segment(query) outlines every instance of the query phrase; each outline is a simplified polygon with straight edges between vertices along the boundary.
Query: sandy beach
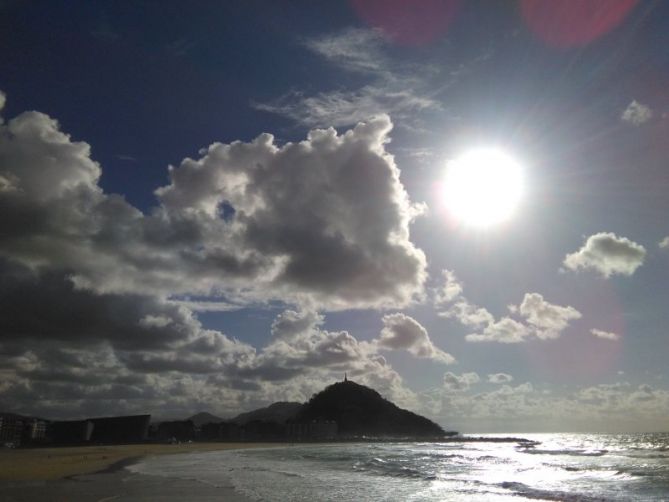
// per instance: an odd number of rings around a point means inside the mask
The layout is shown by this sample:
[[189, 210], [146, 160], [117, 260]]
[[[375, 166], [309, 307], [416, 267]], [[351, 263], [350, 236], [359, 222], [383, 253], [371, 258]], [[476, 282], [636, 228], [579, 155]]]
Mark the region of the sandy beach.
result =
[[153, 500], [171, 501], [186, 500], [222, 500], [236, 502], [247, 501], [229, 486], [210, 486], [196, 481], [173, 479], [142, 475], [128, 471], [123, 468], [146, 456], [168, 455], [221, 450], [282, 446], [275, 443], [191, 443], [175, 445], [156, 445], [152, 444], [21, 449], [0, 449], [0, 499], [9, 502], [62, 501]]

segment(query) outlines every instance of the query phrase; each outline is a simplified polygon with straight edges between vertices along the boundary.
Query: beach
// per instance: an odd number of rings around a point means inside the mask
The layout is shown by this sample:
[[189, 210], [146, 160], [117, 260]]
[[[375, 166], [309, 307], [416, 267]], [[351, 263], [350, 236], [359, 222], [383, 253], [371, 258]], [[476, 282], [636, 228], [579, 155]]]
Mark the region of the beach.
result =
[[177, 445], [153, 444], [16, 449], [0, 449], [0, 500], [11, 502], [56, 501], [153, 500], [171, 501], [184, 500], [219, 500], [242, 502], [248, 499], [236, 493], [231, 486], [214, 486], [194, 480], [174, 478], [170, 479], [131, 472], [124, 468], [143, 458], [201, 452], [268, 447], [277, 446], [277, 443], [186, 443]]

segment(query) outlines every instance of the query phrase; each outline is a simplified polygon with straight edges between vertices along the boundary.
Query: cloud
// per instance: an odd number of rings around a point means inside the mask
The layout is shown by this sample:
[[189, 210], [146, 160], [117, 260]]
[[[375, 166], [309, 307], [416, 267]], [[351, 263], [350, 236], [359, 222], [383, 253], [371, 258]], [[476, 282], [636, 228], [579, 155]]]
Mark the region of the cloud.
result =
[[[453, 428], [470, 432], [481, 430], [505, 431], [514, 430], [545, 432], [557, 429], [583, 431], [596, 429], [611, 432], [649, 430], [663, 430], [669, 410], [669, 391], [646, 385], [633, 386], [625, 382], [559, 390], [538, 387], [529, 382], [516, 385], [502, 384], [490, 391], [478, 392], [471, 388], [467, 391], [454, 392], [449, 386], [435, 388], [424, 392], [419, 396], [423, 409], [427, 411], [441, 423]], [[453, 375], [449, 377], [454, 386], [458, 386], [458, 375]]]
[[379, 31], [367, 29], [347, 29], [340, 32], [303, 41], [303, 46], [340, 71], [354, 73], [367, 79], [367, 82], [351, 89], [335, 88], [309, 95], [301, 91], [292, 91], [268, 102], [261, 103], [253, 102], [252, 106], [260, 110], [284, 116], [309, 127], [336, 126], [348, 126], [374, 115], [390, 114], [397, 120], [407, 119], [409, 115], [419, 111], [441, 109], [441, 103], [434, 98], [435, 91], [429, 83], [430, 78], [440, 77], [437, 88], [445, 87], [443, 80], [454, 80], [454, 75], [442, 75], [443, 60], [439, 65], [417, 64], [413, 61], [400, 63], [396, 54], [390, 57], [391, 46]]
[[530, 326], [535, 329], [535, 335], [541, 339], [551, 339], [559, 337], [561, 333], [568, 325], [569, 321], [581, 318], [581, 313], [569, 305], [565, 307], [549, 303], [544, 300], [543, 296], [537, 293], [526, 293], [518, 311]]
[[665, 249], [669, 248], [669, 236], [667, 236], [658, 243], [658, 246], [663, 249]]
[[513, 377], [510, 375], [503, 373], [497, 373], [495, 374], [489, 374], [488, 377], [488, 381], [489, 383], [498, 384], [504, 384], [513, 381]]
[[438, 348], [433, 344], [425, 328], [413, 318], [401, 313], [383, 315], [383, 322], [384, 326], [377, 341], [378, 346], [381, 348], [397, 350], [403, 349], [408, 351], [417, 357], [432, 359], [447, 364], [455, 363], [454, 357]]
[[433, 303], [436, 309], [442, 309], [437, 314], [442, 317], [455, 319], [465, 326], [478, 327], [494, 322], [494, 316], [484, 308], [476, 306], [467, 300], [463, 294], [464, 288], [462, 283], [457, 277], [454, 271], [444, 269], [442, 273], [444, 284], [433, 291]]
[[349, 28], [337, 34], [332, 34], [304, 40], [303, 45], [314, 53], [344, 69], [366, 73], [376, 73], [385, 71], [385, 67], [388, 63], [384, 54], [383, 47], [386, 43], [382, 34], [376, 30]]
[[609, 340], [618, 340], [621, 338], [618, 334], [597, 329], [591, 329], [590, 332], [592, 335], [598, 338]]
[[[331, 307], [374, 307], [382, 304], [405, 305], [421, 290], [425, 277], [425, 255], [409, 241], [408, 225], [424, 208], [411, 203], [398, 178], [399, 172], [383, 147], [392, 124], [386, 115], [357, 126], [343, 135], [338, 135], [334, 129], [311, 131], [306, 141], [277, 148], [270, 135], [263, 135], [251, 144], [213, 145], [198, 162], [187, 160], [178, 168], [171, 171], [171, 184], [158, 190], [158, 195], [170, 217], [179, 219], [194, 216], [203, 224], [212, 223], [226, 236], [237, 260], [255, 256], [262, 257], [260, 270], [272, 279], [262, 287], [273, 289], [278, 297], [309, 297], [319, 304]], [[229, 222], [216, 213], [222, 204], [228, 204], [236, 212]]]
[[601, 232], [588, 237], [584, 245], [576, 252], [566, 255], [563, 264], [569, 269], [575, 271], [582, 269], [591, 269], [596, 271], [606, 278], [616, 274], [630, 276], [642, 265], [647, 252], [643, 246], [623, 237], [619, 237], [612, 233]]
[[425, 208], [411, 202], [399, 179], [399, 171], [384, 147], [392, 124], [387, 116], [378, 117], [339, 136], [334, 129], [311, 131], [305, 141], [276, 146], [272, 136], [264, 133], [251, 143], [212, 144], [199, 160], [187, 159], [170, 171], [170, 184], [156, 190], [161, 204], [145, 215], [117, 195], [103, 193], [98, 183], [102, 170], [90, 157], [89, 144], [71, 141], [54, 120], [39, 112], [26, 112], [1, 126], [0, 150], [0, 211], [13, 217], [0, 222], [0, 255], [32, 267], [44, 266], [68, 270], [76, 287], [103, 293], [141, 293], [160, 296], [217, 295], [238, 304], [275, 299], [298, 303], [317, 302], [321, 308], [403, 307], [422, 291], [426, 265], [425, 256], [409, 239], [409, 225]]
[[434, 303], [437, 307], [445, 305], [453, 301], [462, 295], [463, 291], [463, 286], [456, 276], [454, 271], [445, 269], [441, 271], [444, 281], [443, 285], [435, 291]]
[[508, 317], [504, 317], [497, 321], [489, 324], [479, 333], [466, 334], [465, 339], [470, 342], [487, 342], [510, 343], [519, 343], [525, 341], [529, 338], [532, 332], [527, 326], [515, 320]]
[[474, 372], [462, 373], [460, 376], [451, 372], [444, 373], [443, 382], [443, 389], [447, 392], [463, 392], [468, 390], [474, 384], [478, 383], [480, 379], [479, 375]]
[[480, 330], [479, 332], [467, 334], [464, 338], [470, 342], [520, 343], [532, 339], [557, 339], [568, 326], [571, 320], [579, 319], [582, 315], [572, 306], [562, 306], [549, 303], [538, 293], [526, 293], [520, 305], [509, 305], [508, 309], [513, 316], [522, 317], [520, 321], [507, 316], [498, 320], [486, 309], [473, 304], [463, 295], [464, 288], [453, 271], [443, 270], [444, 285], [433, 291], [433, 300], [435, 307], [443, 309], [437, 314], [441, 317], [456, 319], [462, 325]]
[[621, 120], [635, 126], [639, 126], [653, 118], [653, 112], [650, 107], [633, 100], [621, 114]]
[[[2, 111], [5, 105], [6, 101], [6, 97], [5, 93], [0, 90], [0, 111]], [[0, 122], [1, 124], [1, 120]]]

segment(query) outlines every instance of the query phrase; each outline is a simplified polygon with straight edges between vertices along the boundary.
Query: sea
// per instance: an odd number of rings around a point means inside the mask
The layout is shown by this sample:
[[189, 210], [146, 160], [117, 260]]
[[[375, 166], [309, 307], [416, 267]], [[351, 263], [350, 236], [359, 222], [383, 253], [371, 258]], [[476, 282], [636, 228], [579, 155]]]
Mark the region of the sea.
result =
[[535, 500], [560, 501], [669, 501], [669, 433], [643, 434], [527, 434], [519, 436], [532, 442], [493, 442], [499, 435], [486, 435], [492, 442], [410, 442], [302, 444], [272, 448], [220, 451], [148, 458], [129, 468], [143, 474], [197, 480], [207, 485], [232, 487], [249, 500], [261, 501], [508, 501]]

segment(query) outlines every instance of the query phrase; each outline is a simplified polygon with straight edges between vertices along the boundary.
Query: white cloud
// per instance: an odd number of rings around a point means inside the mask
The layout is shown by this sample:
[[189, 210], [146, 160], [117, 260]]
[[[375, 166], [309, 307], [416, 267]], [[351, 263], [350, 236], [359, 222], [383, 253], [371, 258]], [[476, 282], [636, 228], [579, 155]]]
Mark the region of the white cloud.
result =
[[349, 28], [340, 33], [327, 35], [317, 38], [304, 40], [304, 46], [325, 59], [345, 69], [353, 71], [376, 73], [385, 71], [385, 67], [388, 63], [383, 52], [383, 46], [387, 44], [381, 33], [375, 30]]
[[401, 313], [383, 315], [383, 319], [384, 326], [376, 342], [380, 348], [393, 349], [395, 350], [402, 349], [406, 350], [417, 357], [432, 359], [447, 364], [455, 363], [455, 359], [449, 354], [436, 347], [430, 339], [426, 329], [419, 323], [411, 317]]
[[574, 271], [582, 269], [591, 269], [596, 271], [606, 278], [616, 274], [630, 276], [642, 265], [647, 252], [643, 246], [623, 237], [619, 237], [612, 233], [601, 232], [588, 237], [584, 245], [576, 252], [566, 255], [563, 263], [568, 268]]
[[464, 392], [470, 389], [471, 386], [479, 382], [480, 378], [478, 374], [474, 372], [462, 373], [460, 376], [451, 372], [444, 373], [443, 382], [443, 389], [447, 392]]
[[419, 96], [406, 89], [392, 90], [382, 86], [372, 84], [364, 86], [356, 90], [348, 91], [337, 90], [326, 92], [320, 92], [314, 95], [306, 96], [300, 92], [291, 92], [268, 103], [253, 103], [256, 109], [285, 116], [309, 127], [321, 127], [327, 124], [335, 127], [348, 126], [380, 114], [392, 114], [395, 119], [403, 117], [409, 112], [438, 107], [437, 103], [426, 97]]
[[[257, 109], [285, 116], [310, 127], [335, 126], [347, 126], [378, 114], [391, 114], [395, 120], [404, 119], [417, 111], [441, 109], [441, 103], [433, 97], [434, 93], [426, 81], [442, 67], [435, 65], [418, 65], [414, 62], [401, 64], [397, 62], [398, 58], [388, 56], [391, 46], [378, 31], [362, 29], [347, 29], [338, 33], [305, 40], [303, 46], [343, 72], [355, 72], [369, 80], [358, 88], [344, 90], [339, 87], [309, 95], [299, 91], [293, 91], [269, 102], [251, 104]], [[441, 75], [442, 79], [451, 79], [456, 77]], [[438, 86], [445, 86], [442, 80]]]
[[613, 332], [609, 332], [597, 329], [591, 329], [590, 332], [593, 335], [598, 338], [609, 340], [616, 340], [621, 339], [619, 335]]
[[473, 304], [466, 299], [463, 294], [463, 284], [457, 277], [454, 271], [448, 270], [443, 270], [442, 273], [444, 284], [433, 291], [433, 303], [435, 307], [442, 310], [437, 313], [441, 317], [457, 319], [462, 325], [473, 327], [479, 327], [494, 322], [494, 316], [484, 308], [478, 306]]
[[[469, 432], [482, 430], [547, 432], [557, 430], [591, 431], [596, 430], [616, 432], [627, 431], [664, 430], [669, 409], [669, 391], [645, 385], [635, 386], [625, 383], [605, 384], [559, 391], [534, 386], [530, 381], [517, 385], [502, 384], [493, 390], [485, 392], [454, 392], [448, 388], [436, 388], [421, 394], [420, 398], [425, 410], [447, 427]], [[457, 374], [452, 379], [457, 386]]]
[[639, 126], [653, 118], [653, 111], [648, 106], [633, 100], [621, 114], [621, 120], [631, 124], [634, 126]]
[[508, 383], [512, 381], [513, 381], [513, 377], [510, 375], [503, 373], [497, 373], [495, 374], [489, 374], [488, 377], [488, 382], [490, 383], [497, 384], [501, 384]]
[[497, 321], [489, 324], [483, 329], [481, 333], [474, 333], [466, 335], [465, 339], [470, 342], [487, 342], [510, 343], [518, 343], [526, 341], [533, 332], [528, 327], [521, 323], [508, 317], [504, 317]]
[[522, 302], [518, 309], [519, 313], [534, 330], [535, 335], [541, 339], [551, 339], [558, 338], [563, 330], [568, 326], [569, 321], [581, 318], [581, 313], [570, 306], [561, 306], [550, 303], [544, 300], [543, 296], [537, 293], [526, 293]]
[[509, 317], [504, 317], [498, 320], [486, 309], [470, 303], [463, 293], [463, 286], [453, 271], [443, 270], [444, 285], [433, 291], [433, 302], [436, 308], [445, 309], [437, 313], [441, 317], [456, 319], [460, 324], [481, 330], [480, 332], [467, 334], [465, 339], [470, 342], [520, 343], [533, 338], [544, 339], [558, 338], [571, 321], [581, 317], [581, 313], [571, 306], [562, 306], [549, 303], [538, 293], [526, 293], [520, 305], [509, 305], [508, 309], [513, 316], [519, 316], [523, 318], [522, 322]]
[[463, 286], [456, 276], [454, 271], [445, 269], [441, 271], [444, 279], [444, 284], [435, 291], [434, 303], [436, 307], [441, 307], [455, 300], [463, 294]]
[[669, 236], [667, 236], [658, 243], [658, 245], [659, 247], [664, 249], [669, 248]]

